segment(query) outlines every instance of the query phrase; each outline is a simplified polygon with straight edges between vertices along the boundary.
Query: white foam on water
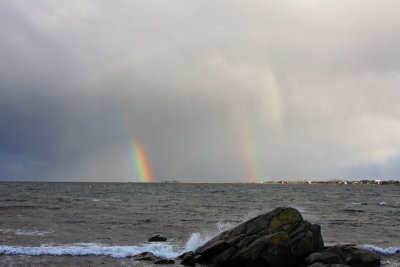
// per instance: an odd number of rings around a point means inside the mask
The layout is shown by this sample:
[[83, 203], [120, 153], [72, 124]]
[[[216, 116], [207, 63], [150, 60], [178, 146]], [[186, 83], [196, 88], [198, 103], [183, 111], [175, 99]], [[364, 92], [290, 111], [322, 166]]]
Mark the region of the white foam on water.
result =
[[96, 243], [81, 243], [66, 245], [50, 245], [44, 244], [38, 247], [16, 246], [0, 246], [0, 254], [28, 255], [32, 256], [45, 255], [60, 256], [64, 255], [79, 256], [86, 256], [90, 255], [99, 256], [107, 256], [117, 258], [123, 258], [137, 255], [143, 252], [150, 252], [158, 257], [172, 259], [178, 257], [184, 250], [181, 248], [168, 244], [155, 242], [150, 244], [146, 244], [143, 246], [112, 246]]
[[348, 205], [353, 206], [361, 206], [362, 204], [363, 203], [355, 202], [351, 202], [353, 203], [348, 203]]
[[44, 236], [50, 233], [52, 233], [52, 231], [45, 231], [29, 230], [18, 230], [14, 232], [15, 235], [26, 236]]
[[386, 206], [388, 204], [385, 202], [380, 202], [379, 205], [382, 206]]
[[13, 233], [16, 232], [12, 229], [0, 229], [0, 233], [5, 233], [5, 234], [9, 233]]
[[384, 249], [376, 246], [375, 245], [365, 244], [363, 247], [368, 249], [372, 251], [387, 255], [393, 255], [400, 251], [400, 247], [389, 247]]
[[0, 233], [8, 234], [12, 234], [20, 236], [44, 236], [54, 232], [52, 231], [40, 231], [36, 230], [18, 229], [0, 229]]

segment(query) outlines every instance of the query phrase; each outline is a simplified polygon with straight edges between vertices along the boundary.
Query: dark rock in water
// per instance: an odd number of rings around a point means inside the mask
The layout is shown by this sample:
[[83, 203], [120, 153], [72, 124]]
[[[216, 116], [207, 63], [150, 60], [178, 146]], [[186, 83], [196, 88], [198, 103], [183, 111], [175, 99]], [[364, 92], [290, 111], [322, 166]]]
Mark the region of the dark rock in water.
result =
[[297, 266], [303, 263], [304, 258], [310, 254], [322, 250], [324, 247], [319, 225], [314, 224], [304, 221], [299, 211], [293, 208], [278, 208], [270, 212], [265, 213], [239, 225], [231, 230], [224, 232], [212, 239], [202, 246], [195, 250], [193, 254], [184, 254], [182, 258], [190, 267], [193, 262], [207, 265], [226, 266], [250, 266], [254, 267], [263, 266], [269, 266], [273, 267], [278, 266]]
[[318, 263], [323, 264], [342, 264], [354, 267], [373, 267], [380, 266], [380, 261], [378, 257], [371, 251], [362, 247], [353, 244], [341, 245], [340, 244], [327, 248], [319, 252], [313, 253], [308, 256], [305, 260], [305, 263], [309, 265], [314, 267], [314, 265]]
[[139, 254], [134, 257], [136, 259], [134, 260], [141, 261], [155, 261], [159, 259], [159, 258], [155, 256], [155, 255], [150, 252], [144, 252]]
[[136, 261], [152, 261], [154, 265], [155, 264], [175, 264], [175, 261], [170, 259], [166, 259], [160, 258], [154, 255], [153, 253], [149, 252], [144, 252], [139, 254], [134, 257]]
[[148, 242], [163, 242], [167, 241], [167, 238], [159, 235], [156, 235], [148, 239]]
[[160, 259], [156, 261], [155, 260], [154, 264], [175, 264], [175, 261], [170, 259]]
[[344, 245], [342, 246], [342, 250], [345, 254], [348, 265], [358, 267], [371, 267], [380, 266], [380, 259], [371, 251], [365, 248], [353, 244], [351, 245]]
[[192, 251], [185, 253], [180, 256], [179, 255], [179, 259], [181, 259], [181, 264], [185, 266], [195, 266], [196, 262], [195, 255], [196, 254]]

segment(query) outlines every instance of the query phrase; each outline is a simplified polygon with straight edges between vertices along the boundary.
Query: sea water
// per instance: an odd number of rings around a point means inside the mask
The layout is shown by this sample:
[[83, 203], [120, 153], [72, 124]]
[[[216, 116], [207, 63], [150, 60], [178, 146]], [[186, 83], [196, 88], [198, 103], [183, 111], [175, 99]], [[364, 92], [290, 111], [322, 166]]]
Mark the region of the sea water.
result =
[[[146, 251], [164, 258], [174, 258], [186, 251], [193, 250], [217, 234], [257, 215], [280, 206], [293, 206], [301, 212], [304, 219], [321, 225], [322, 233], [325, 243], [357, 243], [377, 253], [385, 266], [400, 266], [400, 209], [399, 186], [346, 185], [238, 184], [137, 183], [0, 183], [0, 266], [60, 266], [73, 265], [96, 266], [153, 266], [149, 263], [136, 261], [131, 257]], [[147, 238], [158, 234], [168, 237], [167, 242], [147, 242]]]

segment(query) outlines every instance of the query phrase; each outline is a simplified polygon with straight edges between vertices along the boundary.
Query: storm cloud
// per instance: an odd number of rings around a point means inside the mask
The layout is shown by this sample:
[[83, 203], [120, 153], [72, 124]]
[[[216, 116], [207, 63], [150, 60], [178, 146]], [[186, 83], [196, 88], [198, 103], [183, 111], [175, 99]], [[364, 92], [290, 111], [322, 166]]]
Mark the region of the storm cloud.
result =
[[0, 180], [103, 181], [137, 181], [129, 154], [129, 141], [138, 139], [146, 150], [154, 177], [157, 181], [168, 180], [219, 182], [293, 179], [370, 178], [398, 179], [400, 156], [400, 75], [400, 3], [396, 1], [282, 1], [143, 1], [43, 1], [0, 1]]

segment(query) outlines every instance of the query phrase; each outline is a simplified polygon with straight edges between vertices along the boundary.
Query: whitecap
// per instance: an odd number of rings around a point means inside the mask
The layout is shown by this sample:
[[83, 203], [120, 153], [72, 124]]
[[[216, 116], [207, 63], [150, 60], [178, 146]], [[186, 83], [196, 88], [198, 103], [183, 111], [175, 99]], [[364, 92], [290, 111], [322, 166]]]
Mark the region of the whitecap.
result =
[[30, 230], [17, 230], [13, 233], [16, 235], [23, 236], [44, 236], [48, 234], [54, 232], [52, 231], [46, 231]]
[[379, 205], [382, 206], [386, 206], [388, 204], [385, 202], [380, 202]]
[[348, 205], [353, 206], [361, 206], [362, 204], [363, 203], [355, 202], [351, 202], [353, 203], [348, 203]]

